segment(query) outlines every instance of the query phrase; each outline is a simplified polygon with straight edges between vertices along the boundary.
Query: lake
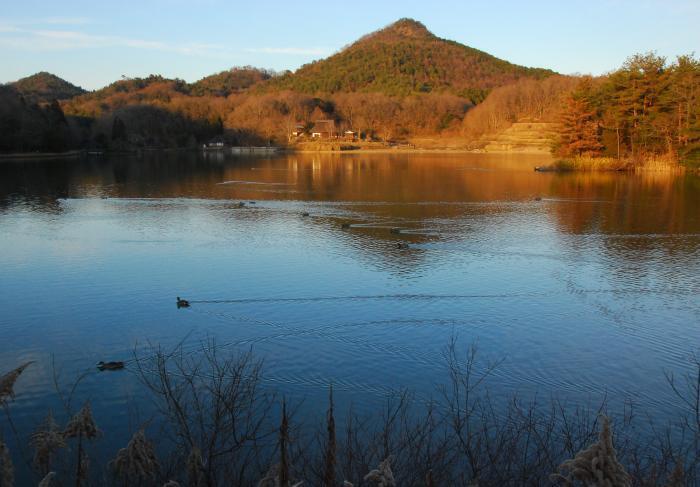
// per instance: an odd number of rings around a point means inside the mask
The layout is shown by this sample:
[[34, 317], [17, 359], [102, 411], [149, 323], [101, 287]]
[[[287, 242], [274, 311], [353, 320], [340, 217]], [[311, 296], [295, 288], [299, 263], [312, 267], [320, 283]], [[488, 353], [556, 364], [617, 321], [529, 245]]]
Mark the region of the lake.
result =
[[[548, 156], [467, 154], [294, 154], [275, 156], [225, 156], [220, 153], [155, 153], [137, 157], [115, 156], [82, 160], [9, 162], [0, 164], [0, 367], [3, 373], [28, 360], [36, 361], [19, 379], [11, 412], [23, 436], [50, 408], [61, 409], [53, 385], [53, 368], [59, 370], [62, 382], [88, 371], [76, 394], [76, 404], [89, 396], [101, 429], [127, 432], [149, 408], [133, 373], [97, 373], [98, 360], [125, 360], [149, 343], [171, 348], [184, 339], [187, 348], [212, 339], [226, 351], [252, 350], [265, 361], [266, 384], [321, 411], [331, 381], [341, 401], [371, 410], [393, 390], [406, 387], [419, 398], [429, 398], [445, 377], [444, 351], [453, 336], [462, 347], [475, 342], [484, 362], [502, 360], [488, 383], [494, 397], [552, 395], [572, 404], [632, 400], [655, 418], [673, 415], [677, 406], [663, 373], [691, 371], [689, 357], [699, 349], [700, 327], [700, 178], [694, 175], [598, 173], [535, 173], [533, 167], [547, 162]], [[177, 309], [176, 295], [191, 300], [191, 308]]]

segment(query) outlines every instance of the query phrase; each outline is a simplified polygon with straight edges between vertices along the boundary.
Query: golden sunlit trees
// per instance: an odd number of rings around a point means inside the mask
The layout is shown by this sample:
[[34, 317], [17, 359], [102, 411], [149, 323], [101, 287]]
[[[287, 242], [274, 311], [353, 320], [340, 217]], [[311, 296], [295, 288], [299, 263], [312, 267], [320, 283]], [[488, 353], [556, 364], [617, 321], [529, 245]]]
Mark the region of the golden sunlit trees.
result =
[[[561, 152], [568, 155], [593, 154], [600, 153], [601, 149], [609, 155], [640, 160], [651, 157], [662, 156], [683, 160], [700, 157], [700, 63], [692, 56], [680, 56], [674, 63], [667, 63], [666, 59], [653, 53], [631, 56], [620, 69], [598, 80], [590, 80], [584, 90], [579, 86], [567, 97], [561, 129]], [[600, 147], [601, 128], [604, 133], [607, 147]]]
[[598, 115], [592, 104], [592, 84], [590, 78], [584, 78], [575, 91], [571, 92], [565, 99], [565, 105], [560, 120], [560, 129], [557, 152], [565, 156], [592, 156], [599, 155], [602, 149], [600, 126], [598, 120]]

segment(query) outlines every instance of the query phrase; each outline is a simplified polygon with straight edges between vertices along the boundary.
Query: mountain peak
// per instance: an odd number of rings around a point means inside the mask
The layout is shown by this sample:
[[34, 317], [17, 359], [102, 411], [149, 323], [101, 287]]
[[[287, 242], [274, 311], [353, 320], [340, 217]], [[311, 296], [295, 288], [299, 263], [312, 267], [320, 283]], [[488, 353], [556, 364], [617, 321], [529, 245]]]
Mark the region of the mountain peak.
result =
[[409, 18], [402, 18], [377, 32], [379, 34], [389, 34], [404, 38], [411, 38], [415, 39], [430, 38], [435, 37], [426, 27], [423, 23]]
[[85, 93], [85, 90], [51, 73], [45, 71], [41, 71], [33, 75], [28, 76], [10, 84], [23, 95], [32, 101], [46, 102], [55, 99], [64, 100]]
[[403, 18], [384, 28], [361, 38], [327, 59], [304, 65], [292, 74], [269, 80], [263, 89], [272, 90], [288, 89], [313, 94], [344, 92], [379, 92], [390, 95], [403, 96], [422, 93], [449, 93], [476, 102], [481, 101], [490, 89], [515, 82], [521, 78], [541, 78], [551, 75], [552, 71], [515, 65], [473, 48], [435, 36], [421, 23], [413, 19]]

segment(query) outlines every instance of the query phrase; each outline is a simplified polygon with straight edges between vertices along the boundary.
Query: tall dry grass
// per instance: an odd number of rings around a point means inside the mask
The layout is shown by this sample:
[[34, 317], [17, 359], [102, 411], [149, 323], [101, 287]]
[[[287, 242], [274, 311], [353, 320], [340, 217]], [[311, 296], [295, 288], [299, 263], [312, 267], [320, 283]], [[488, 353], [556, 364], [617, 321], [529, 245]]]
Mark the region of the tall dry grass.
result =
[[641, 173], [644, 172], [665, 172], [680, 173], [685, 172], [686, 168], [678, 162], [677, 158], [672, 154], [668, 155], [654, 155], [645, 157], [627, 158], [579, 156], [571, 158], [556, 160], [548, 169], [556, 171], [625, 171]]
[[[260, 387], [262, 365], [249, 353], [222, 356], [214, 343], [205, 343], [197, 354], [155, 349], [146, 355], [136, 356], [132, 367], [157, 405], [158, 414], [149, 420], [149, 429], [141, 425], [112, 461], [88, 468], [88, 450], [110, 432], [100, 433], [88, 402], [68, 419], [65, 428], [50, 414], [30, 439], [35, 451], [35, 484], [46, 485], [193, 486], [252, 486], [269, 487], [316, 486], [473, 486], [570, 485], [623, 487], [700, 485], [700, 361], [693, 362], [697, 372], [683, 377], [667, 376], [670, 389], [678, 396], [679, 416], [672, 424], [652, 424], [648, 435], [639, 434], [644, 427], [635, 408], [612, 412], [605, 401], [595, 407], [568, 408], [556, 399], [524, 401], [516, 396], [505, 402], [493, 400], [488, 389], [489, 378], [499, 364], [480, 361], [475, 346], [462, 351], [453, 340], [446, 349], [446, 380], [429, 403], [414, 400], [406, 390], [388, 398], [382, 411], [367, 415], [356, 414], [351, 405], [342, 419], [337, 418], [337, 405], [331, 390], [326, 417], [315, 426], [297, 422], [286, 400], [279, 401], [273, 392]], [[0, 440], [0, 487], [13, 486], [15, 473], [9, 449]]]

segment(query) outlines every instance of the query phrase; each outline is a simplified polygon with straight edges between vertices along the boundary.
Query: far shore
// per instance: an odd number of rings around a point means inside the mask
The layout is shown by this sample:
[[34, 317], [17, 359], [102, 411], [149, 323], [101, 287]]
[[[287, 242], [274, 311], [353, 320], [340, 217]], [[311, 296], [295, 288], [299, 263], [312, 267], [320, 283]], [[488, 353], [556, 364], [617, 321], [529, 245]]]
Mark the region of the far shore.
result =
[[[556, 159], [550, 152], [531, 150], [509, 150], [498, 151], [475, 148], [442, 147], [423, 148], [414, 146], [359, 148], [355, 149], [325, 148], [316, 149], [291, 145], [277, 147], [275, 151], [265, 153], [265, 155], [280, 154], [333, 154], [337, 155], [368, 154], [448, 154], [457, 155], [461, 154], [522, 155], [541, 156], [550, 159], [541, 165], [531, 167], [538, 172], [619, 172], [630, 173], [642, 171], [671, 172], [700, 172], [700, 169], [688, 166], [666, 157], [660, 157], [633, 162], [628, 159], [620, 159], [605, 157], [583, 157]], [[126, 151], [92, 150], [83, 149], [59, 152], [0, 153], [0, 162], [16, 162], [40, 160], [52, 160], [95, 156], [134, 155], [145, 152], [178, 152], [182, 151], [197, 152], [202, 148], [143, 148]], [[249, 154], [245, 152], [240, 152], [235, 155]]]
[[33, 152], [11, 153], [0, 153], [0, 160], [24, 160], [47, 159], [54, 159], [80, 157], [88, 152], [84, 150], [71, 150], [73, 151], [57, 152]]
[[[402, 147], [364, 148], [347, 150], [333, 149], [317, 149], [299, 148], [292, 146], [278, 147], [276, 151], [265, 154], [284, 153], [322, 154], [434, 154], [526, 154], [550, 156], [549, 152], [537, 151], [486, 151], [482, 149], [456, 148], [436, 148]], [[162, 152], [182, 151], [199, 152], [201, 148], [170, 148], [148, 149], [136, 149], [128, 151], [120, 151], [100, 150], [91, 155], [91, 151], [85, 149], [62, 152], [37, 152], [15, 153], [0, 153], [0, 160], [28, 160], [74, 158], [82, 156], [97, 155], [136, 154], [140, 152]], [[237, 155], [249, 153], [244, 152], [235, 154]]]

